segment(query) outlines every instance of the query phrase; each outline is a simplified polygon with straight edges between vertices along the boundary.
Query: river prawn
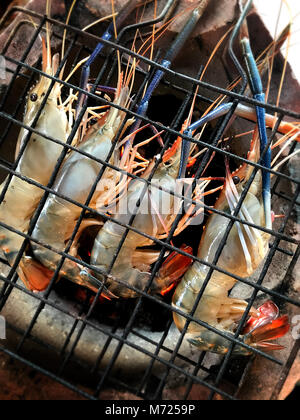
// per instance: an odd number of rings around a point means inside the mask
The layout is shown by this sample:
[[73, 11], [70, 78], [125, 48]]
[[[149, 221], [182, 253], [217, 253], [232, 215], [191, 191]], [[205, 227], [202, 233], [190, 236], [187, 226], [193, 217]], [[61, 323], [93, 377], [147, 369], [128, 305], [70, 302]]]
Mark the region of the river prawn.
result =
[[[102, 164], [88, 157], [84, 156], [80, 152], [84, 152], [99, 160], [106, 161], [112, 148], [112, 144], [124, 120], [126, 113], [113, 106], [126, 107], [129, 99], [129, 90], [128, 85], [124, 84], [121, 77], [115, 100], [110, 108], [87, 132], [78, 148], [79, 152], [73, 151], [63, 165], [59, 172], [53, 188], [55, 192], [68, 198], [84, 206], [103, 166]], [[82, 212], [82, 208], [75, 204], [52, 193], [48, 198], [34, 229], [32, 238], [47, 244], [59, 251], [63, 252], [75, 228], [77, 222]], [[122, 175], [111, 168], [106, 168], [101, 181], [114, 183], [114, 187], [107, 192], [98, 188], [93, 199], [99, 207], [104, 206], [106, 201], [111, 202], [120, 191], [117, 186], [121, 179]], [[43, 265], [54, 272], [61, 259], [61, 255], [32, 242], [33, 256]], [[81, 275], [82, 267], [70, 259], [66, 259], [59, 274], [80, 285], [86, 285]], [[116, 151], [109, 159], [110, 164], [119, 167], [120, 159]], [[99, 222], [88, 220], [81, 224], [79, 233], [89, 225], [99, 224]], [[77, 241], [73, 242], [69, 255], [77, 257]], [[89, 282], [89, 286], [94, 290], [98, 291], [99, 285], [93, 285]], [[102, 194], [104, 194], [101, 206], [99, 204]]]
[[[248, 189], [238, 215], [239, 221], [234, 222], [223, 249], [219, 252], [220, 247], [230, 223], [230, 219], [220, 214], [214, 213], [210, 216], [202, 236], [197, 256], [203, 263], [196, 261], [188, 270], [177, 287], [172, 302], [174, 308], [208, 325], [212, 330], [191, 320], [188, 325], [186, 339], [201, 350], [224, 354], [230, 350], [232, 341], [228, 337], [235, 338], [235, 329], [249, 305], [244, 300], [229, 298], [229, 292], [238, 281], [229, 274], [243, 278], [252, 276], [268, 254], [270, 234], [249, 226], [244, 222], [272, 230], [270, 183], [270, 172], [263, 170], [257, 172], [251, 185], [247, 186], [255, 168], [245, 163], [233, 175], [226, 160], [226, 178], [223, 190], [214, 208], [222, 213], [234, 214], [246, 185]], [[283, 348], [271, 341], [286, 334], [289, 330], [288, 318], [285, 316], [278, 319], [278, 309], [270, 303], [266, 303], [258, 311], [254, 308], [250, 309], [251, 318], [238, 340], [252, 348], [272, 350]], [[248, 160], [257, 163], [261, 156], [265, 168], [271, 168], [271, 156], [266, 131], [265, 108], [256, 106], [258, 126], [254, 133]], [[255, 99], [263, 104], [265, 99], [259, 74], [251, 49], [248, 37], [244, 36], [241, 41], [245, 55], [251, 87]], [[188, 319], [174, 310], [173, 315], [175, 324], [180, 331], [184, 330]], [[249, 355], [253, 352], [244, 346], [236, 345], [233, 350], [233, 355]], [[221, 271], [215, 269], [209, 279], [211, 266], [219, 253], [218, 266]], [[252, 2], [248, 1], [241, 17], [245, 18]], [[201, 125], [207, 120], [203, 119], [195, 125]]]
[[[242, 317], [248, 305], [245, 301], [228, 297], [229, 292], [237, 282], [234, 278], [219, 271], [215, 270], [206, 287], [194, 314], [193, 317], [206, 323], [222, 332], [234, 337], [233, 328]], [[268, 252], [269, 234], [236, 222], [231, 230], [218, 262], [219, 268], [240, 277], [250, 277], [261, 264]], [[188, 314], [192, 313], [195, 304], [209, 272], [211, 267], [196, 261], [187, 272], [178, 286], [173, 297], [173, 307]], [[209, 217], [199, 248], [198, 258], [209, 264], [213, 263], [217, 251], [230, 222], [228, 218], [215, 213]], [[267, 324], [261, 325], [261, 329], [253, 329], [246, 335], [239, 337], [243, 342], [256, 348], [273, 349], [282, 348], [268, 341], [283, 335], [289, 330], [287, 318], [283, 317], [275, 322], [278, 315], [277, 312], [269, 316]], [[232, 175], [227, 164], [227, 173], [225, 186], [216, 204], [215, 209], [230, 214], [238, 203], [243, 189], [250, 177], [253, 169], [245, 165]], [[262, 191], [262, 175], [258, 172], [247, 194], [238, 217], [257, 226], [265, 227], [265, 218], [261, 195]], [[192, 321], [188, 328], [187, 339], [202, 350], [225, 354], [229, 350], [231, 342], [222, 336]], [[184, 328], [187, 319], [174, 311], [173, 315], [175, 323], [180, 331]], [[249, 154], [248, 159], [256, 162], [258, 151], [258, 142], [254, 140], [253, 145], [254, 150]], [[234, 354], [248, 355], [252, 352], [241, 346], [235, 346]], [[251, 312], [253, 319], [260, 319], [260, 314], [253, 308]]]
[[[205, 322], [221, 331], [229, 331], [242, 316], [248, 304], [242, 300], [228, 298], [228, 293], [236, 283], [235, 279], [218, 271], [214, 271], [194, 314], [195, 318]], [[254, 229], [247, 229], [239, 223], [235, 223], [231, 231], [218, 263], [219, 268], [235, 275], [242, 275], [251, 276], [266, 256], [268, 249], [269, 235]], [[188, 314], [192, 313], [193, 308], [210, 270], [210, 266], [195, 262], [185, 275], [176, 289], [173, 299], [174, 307]], [[201, 240], [198, 253], [198, 258], [211, 265], [225, 233], [230, 221], [227, 217], [214, 213], [210, 217]], [[253, 168], [245, 165], [232, 175], [227, 164], [226, 184], [215, 206], [216, 209], [230, 214], [239, 200], [240, 195], [252, 172]], [[261, 193], [261, 174], [257, 174], [245, 199], [239, 217], [259, 226], [265, 226], [263, 209], [260, 197]], [[192, 322], [188, 329], [188, 340], [202, 349], [222, 353], [226, 352], [230, 344], [229, 341], [197, 324]], [[179, 330], [183, 330], [187, 319], [174, 312], [174, 320]], [[248, 159], [254, 158], [249, 154]], [[235, 351], [244, 350], [239, 348]], [[243, 247], [240, 245], [243, 240]]]
[[[43, 135], [56, 139], [65, 144], [71, 131], [67, 110], [60, 100], [61, 86], [55, 83], [38, 118], [37, 117], [52, 82], [47, 76], [42, 75], [37, 83], [29, 93], [23, 122], [26, 126], [34, 128], [39, 134], [30, 132], [26, 128], [22, 128], [18, 139], [16, 153], [16, 173], [37, 182], [45, 187], [49, 182], [57, 161], [63, 150], [63, 146], [46, 139]], [[45, 191], [15, 175], [8, 181], [10, 177], [3, 183], [3, 189], [9, 183], [5, 196], [0, 206], [0, 219], [3, 224], [12, 227], [23, 234], [27, 234], [31, 218]], [[10, 265], [13, 265], [24, 241], [24, 237], [9, 230], [2, 225], [0, 229], [0, 245]], [[43, 72], [50, 77], [56, 76], [58, 68], [59, 58], [57, 54], [52, 58], [51, 53], [49, 29], [47, 25], [47, 42], [42, 37], [43, 51]], [[28, 288], [33, 288], [23, 271], [24, 267], [21, 261], [18, 270], [18, 274]], [[50, 14], [51, 2], [47, 1], [47, 14]]]

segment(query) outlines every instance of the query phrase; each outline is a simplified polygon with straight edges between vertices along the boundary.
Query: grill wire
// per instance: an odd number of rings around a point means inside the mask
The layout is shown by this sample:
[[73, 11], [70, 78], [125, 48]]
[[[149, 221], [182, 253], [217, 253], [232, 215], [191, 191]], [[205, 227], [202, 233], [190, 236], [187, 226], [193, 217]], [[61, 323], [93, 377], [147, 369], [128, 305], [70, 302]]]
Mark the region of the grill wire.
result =
[[[90, 268], [88, 264], [69, 255], [70, 245], [63, 252], [59, 252], [62, 259], [54, 274], [49, 287], [44, 294], [33, 294], [17, 283], [18, 277], [16, 269], [24, 253], [29, 240], [38, 243], [48, 249], [52, 249], [48, 244], [35, 241], [30, 237], [49, 194], [54, 194], [71, 202], [69, 198], [56, 193], [52, 188], [58, 172], [69, 150], [74, 150], [103, 164], [102, 168], [87, 201], [86, 205], [76, 204], [83, 210], [69, 244], [74, 240], [80, 225], [86, 213], [99, 214], [88, 206], [98, 183], [107, 167], [119, 170], [107, 161], [100, 161], [71, 146], [74, 138], [86, 109], [83, 109], [73, 128], [66, 145], [52, 138], [42, 135], [49, 140], [61, 144], [64, 148], [47, 187], [42, 186], [30, 179], [16, 173], [17, 162], [21, 157], [31, 134], [37, 132], [33, 127], [27, 127], [29, 134], [14, 165], [0, 156], [0, 168], [10, 174], [10, 179], [14, 175], [44, 190], [44, 195], [32, 220], [27, 234], [15, 231], [12, 227], [4, 225], [6, 228], [23, 236], [24, 241], [14, 265], [7, 276], [0, 276], [4, 285], [0, 291], [0, 313], [15, 288], [24, 294], [34, 297], [38, 305], [26, 330], [22, 331], [15, 325], [8, 326], [21, 336], [17, 346], [13, 351], [0, 344], [0, 350], [84, 396], [90, 399], [99, 399], [105, 386], [109, 384], [132, 393], [147, 400], [161, 398], [171, 370], [175, 370], [186, 377], [185, 399], [189, 397], [193, 384], [202, 384], [210, 390], [210, 400], [217, 394], [227, 399], [234, 399], [240, 383], [234, 393], [228, 393], [221, 388], [220, 384], [229, 365], [231, 352], [225, 357], [212, 381], [203, 380], [197, 375], [201, 371], [212, 374], [203, 364], [205, 353], [199, 353], [198, 363], [180, 354], [180, 348], [189, 324], [192, 320], [222, 335], [221, 333], [204, 323], [184, 314], [187, 323], [174, 350], [164, 344], [172, 323], [172, 313], [175, 309], [155, 296], [151, 296], [147, 293], [150, 283], [163, 263], [165, 251], [176, 251], [183, 255], [190, 256], [172, 245], [172, 238], [181, 216], [177, 217], [167, 239], [163, 241], [152, 238], [161, 248], [160, 257], [154, 265], [150, 282], [143, 291], [132, 289], [138, 292], [139, 296], [122, 335], [117, 334], [118, 322], [110, 331], [104, 330], [92, 320], [92, 316], [95, 309], [97, 297], [85, 313], [84, 306], [75, 314], [49, 298], [66, 257], [86, 267]], [[15, 126], [26, 127], [17, 118], [29, 89], [41, 71], [27, 64], [26, 61], [47, 21], [52, 25], [53, 38], [62, 39], [55, 31], [66, 29], [68, 34], [68, 49], [52, 82], [36, 120], [37, 122], [55, 81], [78, 92], [80, 88], [59, 79], [59, 72], [77, 47], [78, 52], [74, 59], [75, 64], [81, 54], [91, 54], [90, 50], [84, 46], [89, 42], [98, 42], [100, 38], [58, 21], [15, 6], [3, 18], [0, 25], [0, 30], [11, 14], [19, 11], [41, 21], [20, 61], [12, 59], [6, 55], [9, 47], [21, 27], [28, 24], [22, 20], [1, 52], [7, 61], [16, 65], [16, 69], [0, 103], [0, 118], [8, 122], [0, 138], [0, 147], [4, 143], [11, 128]], [[240, 324], [240, 330], [259, 292], [263, 292], [278, 302], [291, 304], [300, 307], [300, 302], [277, 290], [270, 290], [262, 285], [276, 252], [281, 252], [291, 258], [290, 266], [282, 283], [284, 286], [298, 259], [300, 246], [296, 239], [286, 234], [285, 230], [295, 208], [299, 203], [299, 181], [284, 173], [287, 162], [281, 171], [269, 171], [276, 177], [271, 194], [286, 201], [289, 205], [284, 218], [278, 231], [272, 231], [256, 226], [260, 230], [271, 233], [272, 239], [269, 253], [257, 282], [234, 276], [218, 267], [218, 257], [213, 264], [208, 264], [210, 271], [205, 283], [206, 286], [215, 269], [230, 275], [239, 281], [252, 287], [253, 293], [249, 301], [249, 305]], [[35, 337], [32, 333], [42, 311], [49, 306], [73, 319], [73, 324], [59, 355], [60, 365], [54, 373], [39, 360], [32, 360], [21, 354], [26, 342], [31, 341], [44, 346], [49, 353], [58, 351]], [[169, 128], [146, 117], [139, 117], [143, 122], [152, 124], [160, 131], [165, 130], [165, 145], [161, 155], [169, 147], [174, 136], [178, 136], [182, 119], [185, 115], [198, 85], [202, 91], [223, 94], [236, 104], [242, 103], [263, 106], [254, 100], [236, 92], [231, 92], [207, 83], [198, 81], [203, 69], [201, 65], [196, 79], [164, 68], [166, 75], [172, 76], [172, 82], [164, 80], [162, 84], [185, 96], [182, 104]], [[92, 391], [88, 392], [72, 382], [66, 373], [68, 364], [76, 359], [75, 350], [87, 327], [100, 331], [108, 337], [94, 366], [88, 370], [96, 379]], [[111, 85], [116, 66], [115, 51], [119, 51], [131, 57], [137, 57], [143, 62], [151, 67], [151, 71], [136, 70], [143, 80], [129, 109], [117, 108], [125, 111], [128, 117], [137, 116], [134, 111], [136, 105], [142, 97], [145, 87], [156, 70], [163, 68], [158, 64], [160, 56], [159, 52], [153, 61], [134, 53], [122, 45], [123, 35], [137, 28], [133, 25], [124, 29], [116, 42], [102, 41], [113, 51], [103, 56], [104, 63], [94, 85]], [[133, 387], [111, 373], [120, 354], [125, 345], [149, 356], [150, 361], [138, 387]], [[170, 319], [159, 342], [155, 342], [134, 328], [134, 322], [145, 299], [153, 302], [169, 312]], [[234, 107], [231, 114], [221, 119], [206, 143], [194, 140], [199, 146], [208, 148], [195, 178], [199, 177], [214, 152], [220, 155], [235, 159], [242, 163], [247, 162], [255, 168], [254, 173], [248, 185], [249, 189], [256, 172], [262, 168], [260, 163], [255, 164], [218, 147], [218, 142], [224, 132], [233, 113]], [[291, 117], [299, 121], [300, 114], [268, 104], [264, 107], [271, 113], [278, 112], [278, 122], [271, 135], [270, 142], [274, 140], [278, 126], [285, 117]], [[5, 113], [5, 107], [18, 77], [24, 79], [24, 89], [16, 103], [13, 112]], [[160, 362], [164, 373], [155, 385], [156, 391], [151, 391], [152, 369], [155, 362]], [[281, 178], [291, 182], [296, 189], [292, 198], [277, 190]], [[114, 340], [119, 342], [111, 359], [104, 370], [99, 369], [110, 343]], [[115, 262], [127, 235], [130, 230], [135, 231], [144, 236], [149, 236], [132, 227], [134, 216], [128, 225], [115, 222], [127, 228], [114, 259]], [[155, 350], [151, 352], [127, 339], [130, 334], [142, 339], [151, 344]], [[237, 216], [247, 193], [247, 187], [234, 215], [225, 215], [231, 220], [228, 230], [228, 234], [235, 221], [239, 220]], [[85, 92], [91, 99], [102, 105], [112, 104], [95, 94], [95, 86], [92, 92]], [[275, 364], [282, 364], [277, 358], [257, 350], [253, 351]], [[285, 250], [280, 247], [281, 241], [298, 246], [294, 252]], [[212, 100], [199, 92], [196, 98], [204, 103], [211, 104]], [[192, 371], [188, 371], [176, 365], [176, 359], [186, 362]], [[124, 127], [125, 122], [117, 135], [111, 150], [112, 154]], [[0, 203], [4, 200], [9, 183], [7, 182], [0, 196]], [[170, 355], [168, 360], [159, 356], [161, 349]], [[235, 339], [229, 338], [232, 343], [231, 351], [238, 342], [238, 333]], [[159, 160], [145, 184], [150, 185], [151, 179], [159, 162]], [[219, 256], [226, 242], [225, 236], [218, 254]], [[110, 219], [107, 215], [100, 213], [104, 220]], [[198, 303], [204, 293], [204, 287], [198, 298]], [[210, 206], [204, 206], [205, 210], [211, 210]], [[154, 21], [149, 21], [146, 25], [151, 25]], [[291, 153], [295, 150], [296, 144], [292, 148]], [[7, 264], [2, 258], [0, 263]], [[135, 175], [127, 174], [134, 179]], [[240, 221], [251, 226], [255, 225]], [[97, 298], [102, 293], [100, 289]]]

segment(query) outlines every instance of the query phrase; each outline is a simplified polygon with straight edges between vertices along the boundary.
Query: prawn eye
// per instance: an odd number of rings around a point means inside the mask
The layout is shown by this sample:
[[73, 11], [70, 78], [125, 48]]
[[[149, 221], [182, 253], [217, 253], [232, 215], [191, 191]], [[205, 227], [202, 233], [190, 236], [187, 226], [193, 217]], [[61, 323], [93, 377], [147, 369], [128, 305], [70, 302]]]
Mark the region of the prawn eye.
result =
[[236, 185], [240, 183], [241, 181], [241, 180], [238, 176], [234, 176], [233, 179], [234, 184]]
[[92, 126], [93, 126], [97, 124], [98, 120], [97, 118], [92, 118], [94, 119], [91, 119], [89, 123], [91, 127]]
[[30, 99], [32, 102], [36, 102], [38, 99], [38, 95], [35, 93], [34, 93], [30, 95]]

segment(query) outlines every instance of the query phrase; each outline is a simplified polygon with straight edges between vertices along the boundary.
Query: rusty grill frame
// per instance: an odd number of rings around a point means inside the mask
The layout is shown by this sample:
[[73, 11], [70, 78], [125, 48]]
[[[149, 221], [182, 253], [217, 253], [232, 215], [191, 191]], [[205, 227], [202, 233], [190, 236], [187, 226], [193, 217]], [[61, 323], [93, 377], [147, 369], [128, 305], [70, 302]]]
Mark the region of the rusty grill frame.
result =
[[[16, 270], [29, 239], [51, 250], [50, 246], [31, 239], [31, 234], [49, 194], [52, 193], [77, 205], [83, 210], [71, 240], [73, 240], [86, 212], [95, 213], [88, 204], [106, 167], [117, 168], [105, 161], [99, 161], [85, 153], [71, 146], [72, 141], [85, 111], [83, 109], [74, 125], [67, 144], [61, 143], [55, 139], [42, 135], [47, 139], [63, 146], [63, 150], [47, 188], [17, 173], [16, 166], [32, 133], [38, 133], [33, 127], [27, 127], [29, 134], [16, 161], [13, 165], [0, 157], [0, 167], [12, 176], [16, 176], [44, 190], [44, 195], [31, 222], [28, 234], [24, 234], [9, 226], [1, 224], [11, 231], [19, 234], [25, 239], [15, 263], [7, 277], [0, 275], [4, 285], [0, 291], [0, 311], [3, 309], [12, 291], [16, 288], [36, 299], [39, 305], [26, 331], [18, 331], [17, 326], [9, 326], [17, 331], [21, 337], [16, 350], [11, 350], [0, 344], [0, 351], [5, 353], [59, 382], [89, 399], [98, 399], [107, 381], [135, 394], [145, 399], [159, 399], [166, 384], [170, 370], [174, 369], [185, 375], [187, 382], [185, 398], [188, 398], [193, 384], [198, 383], [210, 389], [210, 400], [217, 394], [227, 399], [235, 399], [235, 395], [230, 394], [219, 387], [227, 367], [234, 345], [241, 344], [238, 338], [239, 334], [259, 291], [263, 292], [277, 300], [300, 307], [300, 302], [280, 292], [268, 289], [262, 285], [276, 251], [283, 252], [291, 258], [290, 266], [282, 283], [286, 283], [288, 277], [294, 268], [299, 256], [300, 246], [297, 240], [284, 233], [294, 207], [299, 204], [299, 190], [300, 180], [296, 180], [282, 172], [270, 170], [277, 178], [272, 188], [272, 194], [280, 197], [289, 203], [289, 208], [278, 232], [265, 229], [239, 219], [238, 214], [243, 202], [257, 171], [264, 168], [260, 162], [254, 163], [218, 147], [218, 140], [221, 136], [234, 112], [234, 107], [231, 113], [220, 120], [208, 143], [192, 140], [208, 149], [196, 175], [196, 179], [200, 176], [213, 152], [248, 163], [254, 167], [254, 172], [242, 196], [234, 215], [228, 215], [214, 209], [213, 211], [230, 219], [228, 228], [213, 264], [204, 263], [211, 268], [194, 308], [199, 302], [214, 270], [230, 275], [237, 280], [253, 287], [253, 293], [234, 340], [203, 322], [181, 312], [147, 293], [150, 284], [142, 291], [134, 289], [139, 295], [133, 312], [122, 336], [118, 335], [113, 328], [109, 334], [106, 330], [107, 340], [92, 372], [97, 372], [104, 353], [113, 339], [119, 342], [113, 358], [104, 371], [99, 374], [98, 382], [90, 393], [83, 390], [64, 377], [64, 370], [73, 357], [74, 351], [87, 325], [99, 329], [90, 319], [95, 306], [96, 299], [85, 316], [81, 312], [76, 316], [49, 299], [50, 293], [56, 282], [65, 257], [77, 262], [89, 269], [89, 265], [68, 255], [70, 247], [59, 253], [62, 257], [49, 287], [45, 293], [36, 295], [18, 284]], [[222, 94], [233, 101], [236, 107], [239, 102], [265, 107], [269, 113], [278, 113], [278, 122], [270, 138], [270, 143], [274, 138], [278, 127], [285, 115], [300, 120], [300, 114], [269, 104], [264, 105], [238, 92], [231, 92], [169, 69], [165, 69], [159, 63], [159, 52], [154, 61], [143, 57], [123, 46], [120, 38], [115, 42], [103, 41], [113, 52], [118, 50], [140, 60], [152, 68], [149, 73], [138, 70], [143, 76], [143, 82], [129, 110], [120, 109], [125, 111], [128, 116], [139, 117], [143, 122], [152, 124], [159, 130], [164, 130], [166, 134], [165, 151], [169, 146], [171, 137], [179, 135], [179, 123], [194, 93], [195, 87], [199, 85], [202, 90]], [[0, 29], [9, 15], [15, 12], [21, 12], [41, 20], [21, 60], [18, 61], [6, 56], [7, 50], [15, 35], [14, 33], [1, 53], [7, 61], [17, 66], [10, 83], [1, 99], [0, 106], [0, 117], [7, 121], [7, 126], [0, 138], [0, 146], [5, 140], [11, 126], [25, 127], [16, 117], [35, 75], [45, 74], [40, 70], [25, 63], [34, 44], [47, 21], [52, 25], [55, 35], [55, 28], [66, 29], [68, 34], [68, 48], [55, 77], [46, 76], [53, 81], [41, 107], [40, 113], [54, 84], [58, 82], [75, 91], [81, 91], [78, 87], [58, 79], [59, 72], [69, 56], [74, 46], [78, 44], [78, 38], [99, 42], [100, 38], [72, 26], [22, 8], [14, 7], [6, 13], [0, 24]], [[235, 220], [271, 234], [273, 239], [268, 256], [257, 283], [233, 275], [218, 267], [218, 259]], [[56, 372], [47, 369], [36, 360], [32, 361], [22, 355], [22, 348], [27, 340], [36, 340], [31, 334], [40, 314], [47, 305], [60, 311], [74, 319], [74, 324], [66, 340], [61, 353], [61, 364]], [[199, 371], [207, 369], [201, 365], [206, 354], [200, 351], [198, 364], [189, 359], [185, 360], [193, 367], [193, 373], [189, 373], [174, 363], [176, 358], [186, 359], [180, 353], [180, 347], [191, 320], [229, 339], [232, 343], [230, 351], [223, 361], [213, 383], [201, 379], [197, 376]], [[159, 343], [152, 343], [157, 349], [152, 353], [127, 340], [130, 333], [140, 335], [133, 328], [134, 321], [143, 299], [151, 299], [171, 312], [176, 311], [188, 320], [174, 351], [163, 345], [173, 320], [171, 320]], [[80, 153], [103, 164], [102, 168], [86, 205], [81, 205], [53, 191], [52, 187], [60, 166], [69, 150], [76, 150]], [[146, 84], [157, 69], [161, 69], [177, 83], [164, 81], [162, 83], [185, 94], [185, 99], [175, 118], [171, 128], [136, 114], [134, 108], [142, 94]], [[138, 388], [134, 388], [109, 374], [124, 345], [129, 346], [148, 355], [152, 359]], [[166, 250], [176, 251], [187, 256], [185, 252], [171, 245], [171, 240], [180, 219], [178, 215], [166, 241], [157, 240], [132, 227], [134, 216], [128, 225], [116, 222], [127, 229], [119, 248], [115, 260], [130, 229], [151, 239], [162, 248], [159, 259], [153, 266], [151, 281], [163, 262], [163, 257]], [[18, 76], [28, 79], [23, 94], [16, 104], [15, 112], [10, 115], [4, 112], [4, 106]], [[150, 380], [152, 367], [157, 360], [164, 367], [165, 372], [154, 394], [147, 393], [147, 384]], [[104, 84], [108, 85], [115, 66], [103, 83], [103, 77], [109, 65], [114, 60], [111, 53], [104, 57], [105, 61], [96, 80], [95, 85]], [[296, 186], [293, 198], [276, 191], [281, 178], [288, 180]], [[281, 240], [297, 245], [297, 250], [293, 253], [280, 248]], [[95, 95], [95, 88], [90, 92], [84, 92], [91, 98], [104, 105], [111, 103]], [[283, 364], [274, 357], [259, 350], [254, 350], [255, 353], [277, 364]], [[162, 359], [158, 354], [162, 348], [171, 354], [169, 360]], [[77, 327], [76, 338], [68, 354], [64, 354]], [[182, 88], [178, 82], [183, 81], [190, 84], [190, 89]], [[4, 199], [8, 186], [6, 182], [6, 186], [0, 195], [0, 203]], [[198, 99], [210, 103], [210, 99], [198, 93]], [[122, 126], [111, 149], [112, 153], [122, 130]], [[159, 160], [149, 179], [144, 182], [149, 185]], [[31, 75], [20, 73], [22, 69], [29, 70]], [[123, 33], [137, 26], [131, 24]], [[100, 213], [104, 220], [110, 219], [107, 215]], [[205, 210], [212, 210], [209, 206], [204, 205]], [[144, 340], [152, 341], [147, 337], [142, 336]], [[194, 261], [201, 261], [197, 257], [193, 257]], [[200, 65], [199, 74], [204, 70]], [[138, 178], [129, 173], [130, 178]], [[2, 258], [1, 263], [8, 264]], [[101, 273], [107, 277], [109, 273]], [[150, 20], [148, 26], [154, 23]], [[81, 45], [82, 49], [89, 51]], [[98, 296], [102, 293], [99, 289]]]

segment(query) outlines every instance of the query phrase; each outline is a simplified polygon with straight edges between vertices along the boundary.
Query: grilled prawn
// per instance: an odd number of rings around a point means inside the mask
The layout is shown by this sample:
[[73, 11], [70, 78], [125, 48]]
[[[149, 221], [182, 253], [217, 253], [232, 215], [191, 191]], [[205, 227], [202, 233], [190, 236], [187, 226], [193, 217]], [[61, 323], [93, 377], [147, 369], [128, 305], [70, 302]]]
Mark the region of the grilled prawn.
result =
[[[86, 203], [91, 190], [102, 168], [102, 164], [78, 152], [84, 152], [99, 160], [106, 161], [112, 147], [112, 143], [125, 117], [125, 112], [119, 110], [113, 106], [125, 107], [128, 100], [128, 89], [127, 85], [122, 86], [122, 76], [114, 103], [106, 113], [87, 132], [80, 146], [78, 151], [73, 151], [63, 165], [58, 175], [53, 188], [55, 192], [83, 205]], [[81, 207], [51, 193], [42, 211], [32, 235], [33, 239], [47, 243], [60, 252], [64, 251], [67, 243], [71, 236], [82, 211]], [[54, 272], [61, 259], [61, 255], [32, 242], [34, 257], [43, 265]], [[66, 259], [60, 272], [61, 275], [78, 284], [85, 285], [84, 279], [81, 275], [82, 267], [70, 259]], [[117, 183], [116, 172], [110, 168], [106, 168], [102, 179]], [[110, 159], [109, 163], [119, 166], [119, 158], [116, 151]], [[92, 201], [97, 201], [98, 206], [104, 191], [97, 190]], [[89, 224], [99, 224], [99, 222], [87, 221], [81, 224], [79, 233]], [[76, 240], [72, 245], [70, 255], [77, 256]], [[89, 287], [97, 291], [100, 284], [94, 285], [89, 281]], [[115, 187], [111, 192], [110, 202], [116, 192]], [[110, 199], [105, 194], [105, 200]]]
[[[266, 127], [266, 115], [264, 106], [257, 106], [256, 110], [258, 126], [255, 132], [248, 157], [249, 161], [257, 163], [262, 155], [263, 164], [266, 169], [257, 172], [238, 213], [239, 221], [235, 221], [222, 250], [221, 244], [230, 222], [228, 217], [215, 213], [210, 216], [202, 237], [197, 257], [204, 263], [196, 261], [186, 273], [176, 290], [173, 299], [174, 308], [203, 322], [223, 333], [223, 336], [195, 322], [189, 323], [187, 337], [190, 342], [202, 350], [225, 354], [230, 350], [231, 342], [226, 336], [234, 338], [234, 329], [249, 305], [246, 301], [229, 298], [229, 293], [237, 281], [231, 275], [243, 278], [250, 277], [259, 267], [267, 255], [269, 243], [269, 234], [246, 223], [272, 230], [270, 182], [270, 173], [267, 169], [271, 167], [271, 150], [268, 146]], [[286, 334], [289, 329], [287, 316], [277, 319], [278, 311], [271, 309], [266, 316], [261, 313], [266, 311], [264, 307], [261, 311], [251, 310], [252, 319], [244, 334], [239, 337], [242, 342], [254, 348], [269, 349], [282, 348], [269, 342]], [[226, 165], [226, 178], [223, 190], [214, 209], [229, 214], [234, 214], [241, 199], [241, 196], [253, 173], [254, 169], [251, 165], [245, 164], [232, 175], [227, 160]], [[261, 79], [255, 62], [246, 29], [241, 42], [247, 66], [251, 89], [255, 99], [264, 105], [265, 100]], [[180, 331], [184, 329], [187, 319], [174, 310], [174, 321]], [[237, 344], [234, 349], [234, 354], [248, 355], [252, 353], [250, 349]], [[252, 4], [250, 0], [242, 12], [238, 25], [242, 24]], [[214, 270], [212, 275], [208, 278], [210, 270], [209, 264], [214, 264], [217, 259], [218, 270]]]
[[[204, 322], [226, 334], [234, 337], [234, 329], [237, 323], [242, 317], [249, 303], [228, 297], [230, 291], [237, 282], [231, 276], [215, 270], [206, 287], [194, 314], [195, 318]], [[239, 277], [250, 277], [261, 264], [268, 252], [269, 234], [235, 221], [217, 264], [219, 268]], [[191, 314], [210, 269], [208, 265], [196, 261], [187, 272], [178, 286], [173, 298], [173, 307], [187, 314]], [[225, 213], [231, 214], [239, 201], [242, 192], [254, 169], [245, 164], [236, 173], [231, 174], [228, 166], [225, 186], [214, 208]], [[198, 258], [209, 264], [213, 264], [216, 254], [230, 221], [227, 217], [214, 213], [210, 218], [207, 224], [199, 247]], [[265, 218], [262, 197], [262, 175], [258, 173], [247, 194], [238, 217], [242, 220], [265, 228]], [[187, 339], [202, 350], [226, 354], [231, 344], [229, 340], [201, 326], [194, 322], [189, 325]], [[257, 348], [267, 347], [265, 343], [256, 342], [257, 332], [240, 337], [245, 343]], [[183, 330], [187, 319], [174, 311], [174, 320], [179, 330]], [[259, 143], [256, 138], [253, 144], [253, 149], [249, 155], [248, 159], [257, 162]], [[287, 327], [285, 317], [282, 325], [274, 330], [272, 337], [280, 336], [280, 332], [285, 331]], [[248, 354], [250, 351], [238, 345], [234, 350], [235, 354]], [[253, 317], [260, 317], [254, 308], [251, 312]]]
[[[44, 186], [48, 184], [58, 159], [63, 150], [62, 146], [43, 137], [45, 135], [65, 143], [70, 133], [70, 127], [67, 114], [59, 99], [61, 90], [60, 85], [56, 83], [50, 93], [40, 116], [36, 122], [37, 115], [51, 84], [51, 79], [45, 76], [41, 76], [39, 81], [29, 94], [23, 123], [31, 128], [35, 122], [34, 128], [41, 134], [32, 133], [30, 136], [28, 129], [22, 128], [18, 139], [16, 156], [18, 160], [18, 151], [23, 150], [22, 156], [18, 161], [16, 172], [20, 175], [31, 179]], [[12, 176], [6, 194], [0, 206], [0, 223], [10, 226], [24, 234], [28, 232], [31, 218], [45, 191], [16, 176]], [[2, 225], [0, 229], [0, 245], [10, 265], [13, 265], [25, 238], [7, 229]], [[58, 68], [58, 56], [51, 57], [50, 40], [48, 35], [47, 46], [43, 38], [43, 72], [50, 76], [54, 76]], [[29, 289], [36, 289], [36, 285], [32, 283], [24, 273], [24, 266], [21, 261], [18, 271], [20, 277]], [[7, 180], [3, 185], [5, 188]]]

